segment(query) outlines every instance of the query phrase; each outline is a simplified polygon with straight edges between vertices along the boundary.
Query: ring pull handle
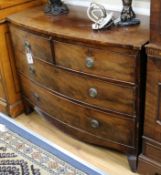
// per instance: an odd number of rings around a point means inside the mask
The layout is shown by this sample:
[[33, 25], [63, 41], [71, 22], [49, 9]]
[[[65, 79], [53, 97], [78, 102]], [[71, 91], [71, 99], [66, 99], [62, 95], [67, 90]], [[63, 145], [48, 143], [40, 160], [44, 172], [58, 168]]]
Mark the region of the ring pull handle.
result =
[[96, 98], [98, 94], [97, 89], [95, 88], [90, 88], [89, 91], [89, 96], [93, 98]]
[[87, 57], [86, 60], [86, 67], [89, 68], [93, 68], [94, 66], [94, 58], [92, 57]]
[[94, 119], [93, 118], [90, 122], [91, 127], [94, 128], [99, 128], [100, 126], [100, 124], [98, 120]]

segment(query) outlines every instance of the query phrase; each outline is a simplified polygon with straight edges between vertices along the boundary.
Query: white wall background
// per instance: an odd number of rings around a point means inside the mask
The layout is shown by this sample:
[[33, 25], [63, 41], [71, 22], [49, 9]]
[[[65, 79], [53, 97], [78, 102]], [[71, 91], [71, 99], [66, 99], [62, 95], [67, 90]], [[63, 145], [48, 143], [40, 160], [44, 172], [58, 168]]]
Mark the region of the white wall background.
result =
[[[104, 5], [107, 9], [112, 10], [121, 11], [122, 7], [122, 0], [64, 0], [65, 2], [70, 3], [76, 5], [80, 5], [87, 6], [91, 3], [89, 2], [96, 2]], [[133, 0], [133, 8], [135, 12], [135, 13], [140, 14], [149, 15], [150, 13], [150, 0]]]

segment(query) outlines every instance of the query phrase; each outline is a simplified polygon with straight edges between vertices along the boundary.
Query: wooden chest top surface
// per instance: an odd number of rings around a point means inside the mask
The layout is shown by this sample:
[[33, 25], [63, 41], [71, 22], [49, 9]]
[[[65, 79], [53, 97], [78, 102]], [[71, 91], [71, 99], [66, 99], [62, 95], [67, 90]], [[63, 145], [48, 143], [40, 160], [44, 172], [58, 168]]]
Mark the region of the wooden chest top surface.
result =
[[70, 11], [69, 14], [60, 16], [53, 16], [44, 14], [43, 7], [38, 7], [25, 11], [15, 14], [9, 17], [8, 20], [15, 24], [35, 31], [40, 32], [44, 34], [49, 34], [55, 37], [60, 37], [65, 39], [69, 39], [74, 41], [78, 41], [86, 43], [86, 42], [94, 44], [98, 45], [97, 44], [105, 46], [117, 46], [127, 48], [131, 48], [140, 49], [144, 44], [148, 42], [149, 38], [149, 18], [145, 16], [140, 16], [141, 24], [136, 26], [124, 27], [110, 27], [112, 28], [100, 31], [94, 31], [90, 28], [92, 23], [87, 17], [85, 8], [75, 7], [69, 6]]
[[24, 3], [29, 2], [34, 0], [6, 0], [8, 1], [4, 0], [0, 0], [0, 10], [7, 8], [11, 8], [10, 7], [18, 5]]

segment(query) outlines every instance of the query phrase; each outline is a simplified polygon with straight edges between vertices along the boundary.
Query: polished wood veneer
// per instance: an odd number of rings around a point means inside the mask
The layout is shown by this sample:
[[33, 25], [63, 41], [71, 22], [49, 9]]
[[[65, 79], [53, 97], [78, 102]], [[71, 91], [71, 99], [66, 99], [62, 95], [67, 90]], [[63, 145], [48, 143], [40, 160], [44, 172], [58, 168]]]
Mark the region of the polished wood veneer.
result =
[[161, 9], [161, 1], [159, 0], [151, 0], [151, 7], [150, 11], [151, 9], [150, 20], [150, 42], [156, 44], [156, 45], [160, 45], [161, 43], [161, 13], [160, 15]]
[[147, 46], [148, 63], [147, 66], [147, 74], [146, 91], [145, 112], [144, 127], [143, 140], [142, 153], [139, 157], [139, 164], [138, 169], [139, 173], [146, 175], [161, 175], [161, 108], [161, 54], [161, 1], [159, 0], [151, 0], [151, 4], [150, 27], [150, 42]]
[[161, 114], [160, 110], [161, 106], [161, 54], [160, 56], [161, 50], [157, 45], [153, 44], [149, 44], [147, 47], [148, 60], [147, 71], [146, 95], [145, 119], [144, 123], [143, 144], [143, 149], [142, 153], [139, 157], [139, 171], [141, 174], [156, 175], [160, 175], [161, 173]]
[[[107, 78], [130, 82], [134, 83], [135, 81], [134, 77], [136, 64], [135, 66], [137, 54], [123, 53], [116, 52], [106, 49], [100, 49], [82, 46], [68, 43], [56, 42], [54, 42], [55, 54], [55, 61], [57, 65], [64, 68], [86, 73], [92, 75], [98, 76], [101, 78]], [[94, 62], [92, 67], [88, 68], [85, 64], [88, 60], [85, 60], [85, 58], [92, 58]], [[107, 60], [107, 54], [108, 56], [108, 63]]]
[[[33, 82], [22, 76], [21, 77], [22, 84], [23, 86], [22, 87], [25, 97], [35, 104], [41, 109], [50, 115], [54, 116], [58, 121], [66, 124], [73, 127], [73, 128], [82, 130], [88, 134], [100, 138], [104, 140], [111, 140], [111, 142], [118, 142], [118, 145], [123, 148], [124, 147], [129, 147], [129, 150], [133, 148], [134, 144], [134, 139], [133, 141], [135, 122], [131, 119], [125, 119], [120, 117], [116, 115], [109, 115], [99, 111], [90, 109], [90, 108], [82, 106], [66, 99], [55, 94], [53, 94], [47, 91], [43, 87], [35, 85]], [[93, 121], [93, 119], [100, 121], [99, 122], [100, 127], [96, 128], [95, 127], [91, 125]], [[97, 144], [102, 145], [102, 143], [97, 142]], [[93, 140], [92, 143], [95, 143], [95, 140]], [[115, 134], [111, 135], [111, 133], [112, 132]], [[48, 100], [48, 99], [53, 99], [49, 101]]]
[[[19, 76], [24, 103], [26, 112], [30, 112], [32, 106], [40, 114], [47, 117], [59, 128], [69, 134], [89, 143], [95, 144], [114, 149], [126, 153], [132, 170], [135, 171], [137, 166], [137, 156], [139, 153], [139, 148], [140, 132], [142, 128], [143, 112], [144, 84], [146, 57], [144, 50], [144, 46], [148, 40], [148, 18], [141, 16], [142, 21], [141, 25], [123, 28], [114, 27], [109, 30], [97, 31], [92, 31], [91, 26], [91, 22], [85, 17], [86, 9], [77, 7], [70, 6], [70, 14], [52, 17], [44, 14], [42, 7], [37, 8], [14, 15], [8, 18], [13, 45], [17, 71]], [[30, 51], [30, 61], [26, 52], [26, 44], [27, 46], [27, 51]]]

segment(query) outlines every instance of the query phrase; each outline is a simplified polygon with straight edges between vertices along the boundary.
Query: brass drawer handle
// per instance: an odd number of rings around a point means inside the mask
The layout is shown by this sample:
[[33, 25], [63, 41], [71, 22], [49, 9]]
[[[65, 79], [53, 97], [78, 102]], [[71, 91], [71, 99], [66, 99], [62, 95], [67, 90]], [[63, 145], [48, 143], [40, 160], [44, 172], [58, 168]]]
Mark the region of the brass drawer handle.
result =
[[91, 127], [94, 128], [99, 128], [100, 126], [100, 124], [98, 120], [94, 119], [93, 118], [90, 122]]
[[34, 93], [32, 94], [36, 101], [40, 101], [40, 98], [38, 94], [36, 93]]
[[93, 98], [97, 97], [97, 95], [98, 93], [96, 88], [90, 88], [89, 91], [89, 96]]
[[91, 57], [87, 57], [86, 60], [86, 67], [89, 68], [93, 68], [94, 66], [94, 59]]
[[29, 68], [29, 72], [33, 75], [37, 74], [36, 73], [35, 69], [34, 68], [30, 66]]

